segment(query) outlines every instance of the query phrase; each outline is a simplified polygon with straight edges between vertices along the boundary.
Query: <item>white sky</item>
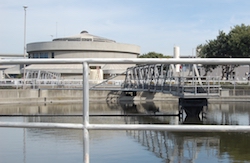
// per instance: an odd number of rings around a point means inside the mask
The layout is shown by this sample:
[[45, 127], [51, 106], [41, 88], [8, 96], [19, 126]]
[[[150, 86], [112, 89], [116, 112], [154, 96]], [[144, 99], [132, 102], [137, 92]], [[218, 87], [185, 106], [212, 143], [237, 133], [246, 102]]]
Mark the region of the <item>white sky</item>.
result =
[[181, 56], [191, 56], [193, 50], [197, 45], [205, 43], [208, 40], [216, 38], [220, 29], [227, 33], [230, 28], [243, 23], [246, 25], [250, 24], [250, 0], [61, 0], [0, 0], [0, 54], [7, 53], [23, 53], [24, 33], [24, 11], [23, 6], [27, 4], [27, 21], [26, 26], [27, 32], [26, 43], [32, 42], [51, 41], [52, 38], [69, 36], [79, 34], [82, 30], [86, 30], [91, 34], [114, 40], [120, 43], [124, 43], [140, 45], [142, 54], [153, 51], [169, 55], [173, 55], [173, 48], [175, 45], [180, 47]]

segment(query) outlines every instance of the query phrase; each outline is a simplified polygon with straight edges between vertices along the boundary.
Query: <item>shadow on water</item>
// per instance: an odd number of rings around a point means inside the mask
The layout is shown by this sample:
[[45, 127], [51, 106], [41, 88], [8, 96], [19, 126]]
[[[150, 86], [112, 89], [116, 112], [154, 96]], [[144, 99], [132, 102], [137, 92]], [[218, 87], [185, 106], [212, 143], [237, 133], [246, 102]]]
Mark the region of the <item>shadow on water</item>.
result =
[[187, 115], [184, 120], [183, 123], [184, 124], [203, 124], [203, 122], [200, 117], [199, 115], [195, 116], [189, 116]]
[[206, 98], [197, 98], [191, 99], [193, 98], [188, 99], [180, 98], [179, 100], [179, 104], [180, 112], [183, 113], [183, 110], [186, 114], [186, 116], [184, 119], [183, 124], [203, 124], [203, 120], [206, 118], [205, 116], [207, 109], [208, 103]]
[[[158, 106], [153, 102], [141, 103], [136, 104], [132, 102], [128, 102], [124, 103], [119, 104], [123, 111], [123, 114], [126, 115], [137, 114], [138, 117], [136, 117], [144, 120], [145, 121], [140, 123], [164, 124], [203, 124], [203, 120], [205, 120], [206, 108], [203, 107], [207, 107], [207, 103], [206, 102], [202, 103], [198, 103], [198, 104], [194, 106], [185, 104], [183, 102], [180, 106], [176, 105], [176, 108], [172, 110], [168, 110], [168, 108], [162, 108]], [[163, 119], [168, 119], [168, 121], [163, 121]]]

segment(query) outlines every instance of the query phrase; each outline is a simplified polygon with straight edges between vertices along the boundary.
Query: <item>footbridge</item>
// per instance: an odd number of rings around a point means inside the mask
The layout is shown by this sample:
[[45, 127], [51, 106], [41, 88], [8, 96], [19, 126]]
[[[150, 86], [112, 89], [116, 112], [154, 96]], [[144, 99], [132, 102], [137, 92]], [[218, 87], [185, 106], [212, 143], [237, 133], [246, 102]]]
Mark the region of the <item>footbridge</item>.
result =
[[181, 64], [183, 65], [177, 64], [178, 65], [170, 64], [142, 64], [144, 65], [139, 65], [127, 69], [124, 84], [123, 82], [122, 88], [126, 91], [140, 91], [159, 92], [171, 94], [178, 97], [187, 98], [208, 98], [212, 96], [219, 96], [221, 87], [220, 86], [220, 77], [205, 76], [205, 77], [200, 76], [198, 68], [196, 64]]
[[[139, 65], [127, 69], [126, 74], [125, 80], [123, 84], [123, 91], [132, 92], [142, 91], [155, 92], [159, 92], [167, 94], [171, 94], [179, 98], [179, 111], [184, 110], [188, 116], [194, 117], [198, 117], [204, 108], [207, 107], [207, 99], [211, 97], [219, 97], [220, 93], [221, 85], [220, 87], [219, 77], [206, 77], [200, 76], [198, 66], [195, 64], [142, 64], [144, 65]], [[132, 93], [135, 95], [137, 93]]]

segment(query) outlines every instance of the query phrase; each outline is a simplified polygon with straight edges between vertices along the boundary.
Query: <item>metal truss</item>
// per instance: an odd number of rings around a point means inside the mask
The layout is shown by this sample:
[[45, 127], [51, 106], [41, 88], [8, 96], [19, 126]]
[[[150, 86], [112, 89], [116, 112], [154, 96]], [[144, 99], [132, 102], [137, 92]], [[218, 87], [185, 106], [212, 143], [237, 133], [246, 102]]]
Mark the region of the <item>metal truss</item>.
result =
[[133, 67], [128, 68], [127, 71], [124, 83], [124, 88], [131, 89], [141, 89], [143, 90], [150, 89], [152, 85], [155, 89], [157, 85], [158, 86], [163, 86], [167, 76], [170, 76], [172, 73], [169, 68], [170, 64], [154, 64], [150, 65], [140, 65]]
[[35, 70], [28, 70], [26, 73], [25, 77], [27, 78], [25, 79], [55, 79], [59, 80], [61, 78], [61, 74], [59, 73], [51, 72], [47, 71]]
[[170, 93], [174, 95], [181, 96], [196, 96], [200, 95], [205, 96], [218, 96], [220, 89], [220, 85], [219, 81], [214, 81], [213, 77], [201, 77], [196, 64], [193, 64], [191, 68], [187, 71], [183, 71], [177, 72], [174, 64], [149, 64], [145, 65], [138, 65], [134, 67], [127, 68], [124, 84], [122, 88], [130, 91], [144, 91], [159, 92]]

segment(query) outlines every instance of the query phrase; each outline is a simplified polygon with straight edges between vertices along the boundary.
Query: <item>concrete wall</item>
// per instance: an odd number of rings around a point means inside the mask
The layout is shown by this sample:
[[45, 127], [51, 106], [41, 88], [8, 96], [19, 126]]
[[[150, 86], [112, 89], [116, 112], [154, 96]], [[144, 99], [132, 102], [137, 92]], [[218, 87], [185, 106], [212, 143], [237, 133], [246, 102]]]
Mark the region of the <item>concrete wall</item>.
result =
[[114, 52], [98, 51], [57, 51], [59, 52], [55, 52], [55, 58], [137, 58], [138, 55], [133, 53], [125, 53], [121, 51]]
[[[0, 89], [0, 104], [9, 103], [15, 104], [20, 103], [63, 103], [78, 102], [82, 102], [82, 90], [44, 90], [24, 89], [26, 90], [20, 89]], [[177, 101], [178, 97], [173, 96], [169, 94], [149, 92], [137, 92], [135, 95], [131, 92], [126, 93], [117, 91], [89, 91], [89, 101], [103, 102], [116, 103], [120, 101], [127, 101], [131, 102], [136, 101], [154, 101], [173, 100]], [[210, 101], [250, 101], [250, 96], [232, 96], [234, 97], [228, 96], [221, 96], [220, 98], [216, 97], [208, 99]]]
[[[72, 102], [76, 101], [78, 102], [82, 102], [82, 90], [38, 90], [28, 89], [24, 90], [20, 89], [0, 89], [0, 104], [3, 103], [20, 103], [41, 102], [45, 103], [64, 102]], [[160, 100], [173, 99], [177, 99], [171, 95], [161, 93], [139, 92], [138, 92], [136, 96], [132, 96], [121, 92], [113, 91], [90, 91], [89, 93], [89, 97], [90, 101], [116, 102], [120, 100], [125, 101], [142, 101], [140, 100], [147, 101]]]
[[46, 51], [73, 51], [101, 51], [105, 52], [105, 51], [109, 52], [113, 52], [132, 53], [138, 56], [140, 53], [140, 47], [136, 45], [127, 44], [117, 43], [97, 42], [76, 41], [52, 41], [50, 42], [39, 42], [27, 44], [27, 51], [28, 53]]
[[0, 89], [0, 99], [7, 99], [22, 98], [29, 98], [38, 97], [38, 90], [23, 90], [7, 89]]
[[[237, 66], [233, 72], [235, 72], [235, 75], [234, 76], [236, 80], [247, 80], [248, 75], [245, 74], [248, 73], [250, 70], [249, 65], [240, 65], [238, 68]], [[220, 76], [221, 78], [221, 73], [222, 69], [221, 66], [219, 66], [212, 71], [213, 72], [208, 72], [208, 75], [206, 76]], [[204, 75], [205, 73], [204, 69], [202, 67], [201, 70], [201, 74], [199, 75]], [[233, 75], [232, 73], [229, 77], [229, 80], [234, 80]]]

